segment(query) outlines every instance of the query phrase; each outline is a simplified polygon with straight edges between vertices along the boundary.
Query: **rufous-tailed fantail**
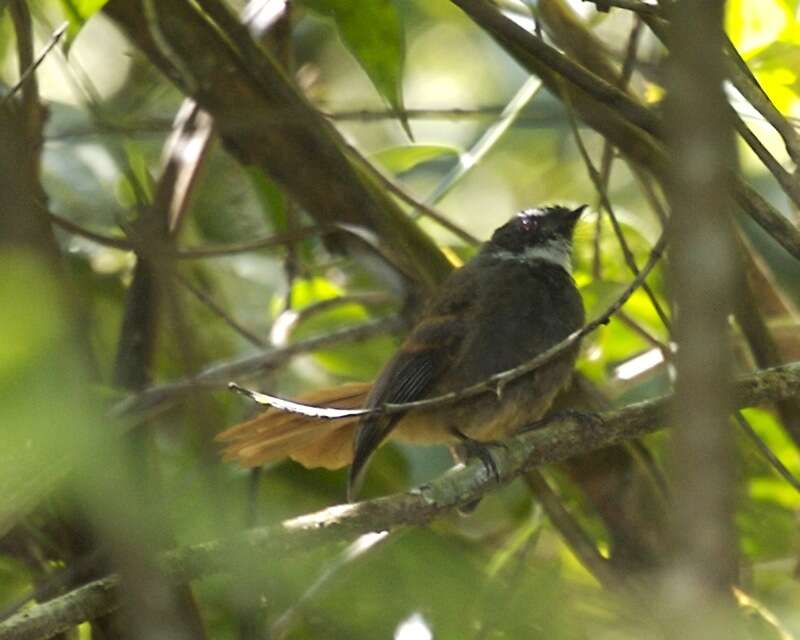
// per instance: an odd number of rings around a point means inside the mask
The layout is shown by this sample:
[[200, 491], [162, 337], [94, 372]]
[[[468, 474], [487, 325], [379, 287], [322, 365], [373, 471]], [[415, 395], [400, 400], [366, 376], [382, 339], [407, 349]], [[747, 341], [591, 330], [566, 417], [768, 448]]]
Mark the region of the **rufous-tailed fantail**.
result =
[[[406, 403], [459, 390], [526, 362], [567, 337], [584, 324], [584, 306], [570, 272], [573, 228], [585, 207], [549, 206], [524, 210], [498, 229], [469, 262], [445, 279], [420, 316], [413, 329], [372, 385], [355, 383], [311, 392], [300, 400], [307, 404], [343, 408], [375, 408], [388, 403]], [[224, 456], [251, 467], [288, 456], [308, 467], [339, 468], [351, 463], [348, 486], [350, 499], [371, 455], [388, 436], [413, 443], [446, 444], [486, 442], [504, 438], [544, 415], [558, 392], [569, 382], [578, 350], [576, 343], [542, 366], [508, 384], [501, 394], [481, 394], [452, 404], [394, 414], [376, 414], [331, 421], [270, 409], [253, 419], [222, 432], [217, 439], [224, 444]]]

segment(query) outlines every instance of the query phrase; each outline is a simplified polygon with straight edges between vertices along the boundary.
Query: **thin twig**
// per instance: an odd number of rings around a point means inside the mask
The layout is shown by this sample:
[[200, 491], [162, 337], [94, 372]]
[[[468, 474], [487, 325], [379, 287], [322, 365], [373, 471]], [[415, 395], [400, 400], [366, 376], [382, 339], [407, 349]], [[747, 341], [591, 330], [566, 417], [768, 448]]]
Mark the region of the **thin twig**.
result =
[[350, 146], [349, 151], [376, 180], [385, 188], [401, 200], [450, 231], [470, 245], [479, 245], [480, 241], [465, 230], [431, 207], [415, 198], [402, 187], [386, 176], [370, 162], [355, 147]]
[[616, 317], [638, 335], [654, 347], [660, 350], [667, 360], [671, 360], [673, 350], [669, 345], [661, 340], [639, 322], [623, 310], [620, 310]]
[[[642, 20], [637, 17], [629, 34], [623, 65], [618, 83], [621, 89], [626, 89], [633, 72], [636, 60], [636, 53], [643, 26]], [[598, 203], [593, 246], [592, 274], [597, 278], [601, 278], [602, 263], [600, 250], [602, 230], [602, 209]], [[600, 171], [600, 182], [603, 186], [603, 190], [607, 192], [609, 186], [612, 166], [614, 159], [614, 148], [610, 141], [604, 137]]]
[[256, 347], [266, 348], [266, 342], [243, 326], [237, 321], [222, 307], [211, 298], [207, 293], [196, 287], [186, 278], [178, 273], [173, 273], [175, 279], [218, 317], [222, 320], [237, 333]]
[[0, 101], [0, 107], [4, 106], [22, 87], [30, 76], [42, 63], [50, 52], [58, 43], [64, 35], [69, 25], [68, 22], [63, 22], [53, 33], [50, 39], [38, 56], [26, 68], [21, 75], [18, 81]]
[[431, 205], [441, 200], [452, 188], [460, 180], [477, 165], [480, 160], [494, 145], [517, 119], [526, 105], [536, 96], [543, 84], [538, 78], [529, 77], [499, 114], [499, 120], [493, 123], [469, 149], [459, 154], [458, 162], [442, 179], [423, 202], [414, 199], [401, 188], [375, 168], [354, 148], [353, 151], [382, 185], [414, 208], [413, 215], [419, 212], [434, 220], [468, 243], [474, 245], [480, 243], [476, 238], [434, 210]]
[[729, 38], [724, 36], [724, 45], [726, 71], [734, 86], [777, 132], [782, 138], [789, 155], [796, 164], [800, 161], [800, 135], [791, 123], [773, 103]]
[[[192, 247], [175, 250], [174, 256], [179, 259], [200, 259], [222, 257], [285, 245], [293, 241], [302, 239], [326, 232], [316, 225], [309, 225], [289, 232], [279, 233], [254, 240], [219, 245], [207, 247]], [[134, 245], [129, 239], [111, 236], [93, 231], [55, 213], [48, 212], [48, 216], [53, 223], [66, 231], [85, 238], [101, 245], [110, 247], [125, 251], [134, 251]]]
[[738, 176], [733, 176], [732, 185], [733, 197], [739, 206], [767, 233], [794, 258], [800, 260], [800, 229], [787, 218], [781, 214], [758, 192]]
[[180, 259], [200, 259], [222, 257], [280, 246], [285, 246], [294, 242], [316, 235], [324, 235], [326, 230], [317, 225], [309, 225], [289, 231], [276, 233], [259, 239], [208, 247], [193, 247], [176, 250], [176, 257]]
[[286, 345], [295, 329], [303, 322], [316, 315], [338, 307], [349, 305], [371, 305], [386, 304], [396, 300], [394, 296], [384, 292], [377, 291], [343, 295], [323, 300], [310, 304], [299, 309], [286, 308], [274, 321], [270, 333], [270, 340], [273, 346], [280, 347]]
[[566, 509], [561, 500], [538, 469], [533, 469], [524, 474], [524, 479], [529, 488], [541, 505], [553, 525], [563, 537], [566, 543], [583, 565], [601, 584], [611, 587], [619, 585], [620, 577], [616, 575], [606, 559], [599, 552], [589, 536]]
[[327, 334], [306, 339], [281, 348], [272, 349], [236, 360], [223, 362], [209, 366], [196, 374], [165, 384], [151, 387], [136, 395], [131, 396], [113, 406], [109, 413], [114, 416], [134, 417], [146, 412], [153, 411], [164, 405], [199, 389], [219, 389], [224, 387], [232, 377], [253, 376], [279, 367], [297, 355], [348, 343], [353, 343], [400, 330], [403, 325], [402, 319], [397, 316], [391, 316]]
[[286, 637], [295, 625], [298, 619], [302, 620], [309, 612], [311, 603], [320, 593], [346, 570], [351, 568], [354, 562], [383, 545], [389, 540], [389, 535], [393, 534], [391, 540], [395, 541], [403, 534], [403, 530], [397, 530], [390, 532], [371, 532], [360, 536], [335, 558], [326, 565], [320, 576], [305, 589], [301, 596], [294, 601], [289, 608], [279, 615], [270, 626], [270, 633], [268, 637], [277, 640], [281, 640]]
[[[634, 275], [638, 275], [639, 270], [614, 211], [601, 177], [592, 162], [578, 129], [577, 121], [566, 91], [563, 96], [564, 102], [567, 108], [568, 120], [581, 156], [593, 183], [609, 216], [614, 231], [619, 243], [626, 264]], [[641, 287], [650, 301], [653, 308], [667, 331], [671, 331], [671, 323], [651, 287], [643, 281]]]
[[133, 246], [131, 242], [124, 238], [111, 236], [92, 231], [70, 220], [52, 212], [47, 213], [49, 220], [57, 226], [73, 234], [84, 238], [101, 245], [110, 247], [124, 251], [133, 251]]
[[734, 418], [738, 425], [751, 440], [759, 451], [764, 457], [770, 466], [782, 477], [787, 481], [787, 483], [800, 493], [800, 482], [769, 447], [757, 433], [749, 422], [739, 410], [734, 413]]
[[657, 217], [662, 226], [666, 225], [669, 218], [666, 207], [661, 200], [654, 185], [655, 179], [638, 165], [626, 159], [626, 164], [636, 179], [643, 196]]
[[735, 128], [738, 133], [766, 168], [774, 177], [785, 193], [796, 206], [800, 209], [800, 184], [794, 176], [786, 170], [761, 141], [743, 121], [741, 117], [731, 107], [731, 112]]
[[442, 200], [458, 182], [471, 172], [517, 120], [526, 106], [538, 95], [543, 85], [541, 80], [533, 74], [522, 84], [511, 99], [503, 109], [497, 121], [493, 122], [469, 148], [459, 154], [458, 161], [439, 182], [425, 199], [425, 204], [433, 204]]

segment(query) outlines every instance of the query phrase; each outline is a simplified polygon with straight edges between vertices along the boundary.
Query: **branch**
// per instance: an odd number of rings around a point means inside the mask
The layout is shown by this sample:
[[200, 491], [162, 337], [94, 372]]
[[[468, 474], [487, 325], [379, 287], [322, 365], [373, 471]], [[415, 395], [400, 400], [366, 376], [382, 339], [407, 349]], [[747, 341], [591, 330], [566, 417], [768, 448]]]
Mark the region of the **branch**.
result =
[[176, 272], [172, 274], [175, 279], [211, 311], [215, 315], [219, 318], [235, 332], [256, 347], [263, 349], [267, 347], [267, 343], [254, 333], [242, 325], [204, 290], [194, 285], [190, 280], [179, 273]]
[[[344, 141], [331, 124], [307, 101], [273, 59], [255, 43], [245, 29], [220, 2], [203, 2], [205, 14], [190, 2], [154, 2], [150, 0], [111, 0], [102, 8], [163, 73], [212, 117], [226, 149], [244, 165], [254, 165], [263, 170], [317, 221], [327, 227], [342, 223], [368, 228], [391, 245], [393, 256], [404, 270], [414, 275], [416, 282], [430, 290], [451, 271], [450, 264], [428, 236], [423, 233], [388, 196], [360, 176], [346, 157]], [[216, 24], [209, 22], [212, 8]], [[275, 120], [275, 113], [283, 116], [281, 123]]]
[[[579, 132], [578, 125], [569, 98], [565, 96], [569, 124], [578, 149], [588, 173], [600, 198], [601, 204], [607, 212], [614, 232], [616, 236], [625, 262], [635, 277], [639, 275], [639, 270], [634, 255], [629, 247], [615, 211], [607, 192], [601, 173], [594, 166], [588, 151]], [[669, 318], [659, 302], [655, 293], [646, 281], [642, 281], [641, 287], [666, 330], [671, 332], [671, 323]], [[601, 214], [602, 210], [598, 214], [598, 219]]]
[[66, 32], [69, 24], [65, 22], [54, 31], [49, 41], [37, 57], [32, 61], [27, 66], [17, 82], [0, 101], [0, 106], [5, 105], [23, 86], [27, 80], [36, 70], [45, 59], [50, 52], [58, 43]]
[[614, 110], [635, 126], [656, 136], [661, 126], [658, 117], [650, 110], [635, 100], [628, 94], [587, 69], [573, 62], [560, 52], [507, 18], [488, 2], [481, 0], [452, 0], [480, 26], [486, 30], [514, 55], [521, 54], [526, 57], [535, 59], [536, 63], [556, 73], [571, 84]]
[[[251, 529], [236, 538], [184, 547], [161, 555], [162, 569], [172, 581], [186, 581], [207, 575], [236, 571], [238, 559], [247, 558], [239, 566], [242, 571], [252, 571], [255, 553], [274, 558], [337, 541], [347, 540], [366, 533], [389, 530], [406, 525], [425, 525], [439, 515], [470, 503], [532, 469], [542, 465], [566, 460], [594, 450], [635, 439], [662, 428], [671, 396], [636, 403], [622, 409], [598, 414], [591, 420], [572, 415], [553, 419], [544, 427], [522, 433], [492, 451], [500, 482], [478, 461], [454, 468], [430, 483], [412, 491], [352, 504], [336, 505], [320, 511], [290, 519], [276, 525]], [[91, 583], [46, 603], [35, 606], [0, 623], [0, 640], [35, 640], [56, 634], [119, 606], [119, 578], [113, 575]], [[800, 396], [800, 361], [792, 364], [756, 372], [740, 380], [735, 386], [736, 403], [739, 408], [774, 400]]]
[[113, 416], [133, 417], [156, 410], [164, 404], [185, 396], [195, 390], [205, 388], [223, 388], [231, 377], [253, 375], [279, 367], [296, 355], [337, 345], [358, 342], [379, 335], [399, 330], [403, 323], [399, 317], [391, 316], [327, 334], [306, 339], [284, 347], [269, 350], [236, 360], [213, 364], [195, 374], [173, 382], [149, 388], [118, 403], [109, 412]]
[[734, 86], [777, 132], [783, 140], [788, 154], [796, 164], [800, 161], [800, 137], [794, 127], [773, 103], [731, 41], [726, 35], [724, 45], [726, 70]]
[[259, 250], [264, 248], [283, 247], [316, 235], [324, 235], [330, 231], [321, 228], [317, 225], [310, 225], [287, 231], [280, 232], [255, 240], [229, 243], [212, 246], [202, 246], [182, 248], [177, 250], [176, 257], [180, 259], [200, 259], [222, 257]]
[[[201, 259], [223, 257], [286, 245], [316, 235], [323, 235], [328, 232], [317, 225], [309, 225], [290, 231], [277, 233], [259, 239], [208, 246], [199, 246], [175, 249], [172, 253], [167, 252], [167, 256], [179, 259]], [[110, 236], [90, 230], [68, 219], [48, 211], [44, 210], [51, 222], [66, 231], [94, 242], [102, 246], [106, 246], [125, 251], [134, 251], [135, 245], [127, 238]]]
[[525, 474], [524, 479], [529, 488], [553, 525], [565, 540], [568, 546], [579, 561], [595, 578], [599, 583], [606, 587], [612, 588], [620, 585], [620, 576], [615, 573], [608, 560], [601, 555], [593, 541], [566, 508], [558, 494], [554, 491], [541, 473], [536, 469], [532, 469]]
[[675, 427], [670, 439], [673, 494], [671, 528], [674, 547], [673, 581], [681, 587], [667, 598], [667, 608], [674, 614], [679, 627], [690, 636], [701, 637], [708, 620], [701, 622], [695, 617], [698, 605], [708, 610], [727, 602], [731, 585], [737, 582], [738, 563], [735, 527], [735, 442], [728, 418], [732, 403], [730, 383], [733, 361], [727, 328], [740, 277], [732, 223], [733, 206], [729, 194], [730, 177], [736, 174], [736, 153], [728, 100], [723, 91], [724, 65], [722, 56], [724, 0], [687, 0], [675, 6], [667, 35], [671, 53], [665, 71], [668, 91], [664, 106], [664, 131], [671, 159], [665, 190], [673, 216], [669, 276], [678, 313], [674, 332], [679, 346], [676, 358], [675, 401], [671, 409]]

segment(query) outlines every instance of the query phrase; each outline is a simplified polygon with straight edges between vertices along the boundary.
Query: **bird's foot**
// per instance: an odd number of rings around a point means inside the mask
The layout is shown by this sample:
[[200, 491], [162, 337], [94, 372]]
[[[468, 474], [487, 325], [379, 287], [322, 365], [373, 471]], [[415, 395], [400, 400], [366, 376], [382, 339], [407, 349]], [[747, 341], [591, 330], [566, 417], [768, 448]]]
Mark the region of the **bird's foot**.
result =
[[507, 449], [506, 444], [500, 441], [482, 441], [476, 440], [468, 436], [459, 429], [453, 429], [452, 434], [460, 440], [460, 447], [464, 455], [461, 457], [466, 460], [473, 459], [477, 459], [481, 461], [487, 472], [492, 477], [499, 482], [500, 476], [497, 466], [491, 454], [491, 448], [498, 448]]
[[[455, 437], [459, 439], [458, 452], [454, 454], [458, 460], [465, 462], [471, 459], [479, 459], [489, 475], [499, 482], [500, 478], [499, 471], [491, 453], [491, 448], [500, 448], [507, 449], [507, 445], [499, 441], [478, 441], [468, 436], [458, 429], [453, 429], [452, 432]], [[480, 503], [480, 498], [458, 507], [458, 511], [461, 515], [466, 516], [472, 513]]]

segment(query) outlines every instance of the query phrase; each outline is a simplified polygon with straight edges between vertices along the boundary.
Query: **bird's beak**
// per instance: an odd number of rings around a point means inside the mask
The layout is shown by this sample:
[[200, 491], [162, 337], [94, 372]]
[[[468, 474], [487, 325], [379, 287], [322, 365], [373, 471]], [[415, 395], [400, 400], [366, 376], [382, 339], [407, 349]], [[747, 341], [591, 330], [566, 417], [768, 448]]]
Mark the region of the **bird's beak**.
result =
[[589, 206], [585, 204], [578, 207], [570, 212], [570, 216], [575, 223], [579, 219], [583, 212], [583, 211]]
[[569, 228], [570, 232], [571, 232], [584, 210], [589, 206], [587, 205], [581, 205], [575, 209], [568, 212], [564, 217], [564, 225]]

